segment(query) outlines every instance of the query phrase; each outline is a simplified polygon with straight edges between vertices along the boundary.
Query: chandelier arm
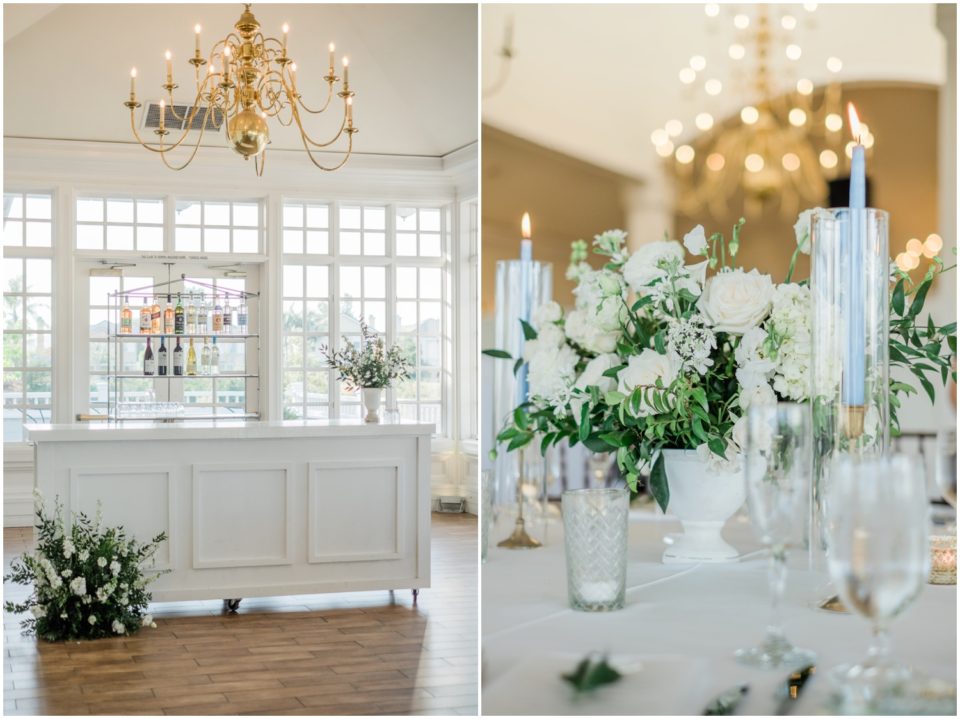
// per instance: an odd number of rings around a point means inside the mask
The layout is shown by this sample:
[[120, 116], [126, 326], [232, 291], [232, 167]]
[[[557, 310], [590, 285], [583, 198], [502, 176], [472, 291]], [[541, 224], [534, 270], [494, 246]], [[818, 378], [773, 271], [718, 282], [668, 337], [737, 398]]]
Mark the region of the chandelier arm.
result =
[[342, 167], [348, 160], [352, 152], [352, 139], [353, 135], [352, 131], [349, 135], [348, 145], [343, 160], [334, 166], [328, 167], [321, 164], [313, 157], [313, 153], [305, 141], [305, 136], [300, 135], [307, 153], [308, 157], [315, 166], [324, 171], [330, 172], [335, 171]]
[[179, 171], [183, 169], [191, 163], [195, 157], [201, 145], [207, 122], [209, 118], [210, 106], [205, 107], [205, 115], [201, 126], [201, 130], [196, 142], [190, 154], [186, 160], [182, 165], [176, 167], [170, 164], [167, 157], [166, 152], [161, 154], [161, 158], [166, 166], [170, 169], [175, 171]]
[[[314, 140], [307, 134], [303, 127], [298, 110], [295, 104], [291, 104], [292, 113], [305, 144], [308, 143], [317, 148], [323, 148], [328, 147], [337, 141], [344, 132], [346, 125], [346, 102], [345, 104], [344, 117], [339, 130], [335, 136], [327, 142], [321, 143]], [[352, 142], [352, 132], [351, 135], [351, 144]]]
[[[292, 97], [291, 104], [299, 103], [300, 107], [311, 114], [320, 114], [327, 110], [334, 95], [333, 86], [334, 84], [333, 80], [328, 81], [328, 93], [327, 98], [323, 106], [316, 110], [311, 109], [307, 104], [303, 102], [300, 94], [295, 91], [294, 80], [290, 73], [290, 89], [294, 89], [292, 93], [288, 91], [288, 96]], [[281, 69], [281, 80], [283, 83], [283, 77], [282, 73], [287, 67]], [[285, 89], [287, 89], [285, 82], [284, 84]]]

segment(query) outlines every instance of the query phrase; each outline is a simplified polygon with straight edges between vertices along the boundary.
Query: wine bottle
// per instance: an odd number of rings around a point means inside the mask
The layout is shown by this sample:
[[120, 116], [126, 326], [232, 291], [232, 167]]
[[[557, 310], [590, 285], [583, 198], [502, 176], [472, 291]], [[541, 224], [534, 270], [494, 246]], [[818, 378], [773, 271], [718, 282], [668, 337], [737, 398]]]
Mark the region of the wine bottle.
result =
[[220, 334], [223, 329], [223, 311], [216, 294], [214, 296], [214, 304], [212, 324], [212, 332], [215, 334]]
[[175, 313], [171, 295], [168, 293], [166, 300], [166, 305], [164, 309], [164, 334], [174, 334], [175, 328]]
[[183, 335], [185, 331], [185, 315], [182, 303], [181, 295], [178, 292], [178, 301], [175, 310], [175, 334], [179, 335]]
[[165, 377], [168, 373], [168, 352], [165, 346], [164, 337], [161, 335], [160, 342], [160, 346], [157, 353], [157, 374]]
[[201, 296], [197, 322], [199, 334], [209, 334], [209, 307], [205, 292]]
[[210, 373], [214, 375], [219, 374], [219, 356], [220, 352], [217, 343], [217, 338], [213, 336], [212, 342], [210, 366]]
[[211, 351], [209, 342], [209, 338], [204, 338], [204, 342], [201, 351], [200, 373], [203, 375], [207, 375], [211, 374]]
[[186, 374], [189, 376], [197, 376], [197, 357], [194, 345], [193, 337], [191, 337], [189, 341], [189, 347], [187, 357]]
[[191, 292], [188, 297], [188, 304], [186, 310], [186, 318], [187, 334], [197, 334], [197, 308], [195, 295]]
[[162, 323], [163, 319], [159, 302], [159, 298], [155, 296], [153, 299], [153, 303], [151, 307], [151, 333], [157, 335], [162, 334]]
[[237, 315], [238, 334], [244, 335], [248, 334], [248, 307], [244, 297], [241, 301]]
[[184, 373], [184, 354], [180, 338], [177, 336], [176, 345], [173, 354], [173, 374], [176, 376], [182, 376]]
[[232, 310], [229, 302], [229, 298], [226, 298], [223, 313], [223, 334], [231, 334], [233, 329], [232, 324]]
[[121, 312], [120, 329], [120, 334], [132, 334], [132, 311], [129, 304], [129, 297], [125, 297]]
[[151, 307], [148, 303], [148, 299], [144, 297], [142, 306], [140, 310], [140, 334], [150, 334], [152, 325], [151, 314]]
[[157, 365], [151, 345], [149, 336], [146, 341], [146, 347], [144, 355], [143, 368], [144, 375], [152, 375], [156, 374]]

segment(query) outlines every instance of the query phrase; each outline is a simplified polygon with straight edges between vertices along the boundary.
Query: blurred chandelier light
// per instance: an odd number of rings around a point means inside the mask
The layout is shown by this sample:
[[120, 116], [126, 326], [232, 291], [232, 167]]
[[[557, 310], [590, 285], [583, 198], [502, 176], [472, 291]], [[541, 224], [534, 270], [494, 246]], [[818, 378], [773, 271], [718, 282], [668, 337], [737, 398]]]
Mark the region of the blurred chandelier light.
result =
[[[715, 77], [703, 84], [684, 84], [684, 92], [695, 92], [700, 105], [694, 109], [698, 136], [684, 138], [671, 131], [684, 124], [675, 118], [650, 135], [658, 154], [670, 161], [678, 182], [678, 203], [682, 212], [690, 213], [707, 208], [714, 216], [723, 216], [738, 193], [743, 192], [745, 213], [758, 214], [767, 206], [777, 206], [784, 217], [793, 217], [801, 207], [825, 201], [828, 181], [845, 173], [852, 148], [843, 133], [842, 96], [839, 82], [833, 79], [816, 99], [812, 81], [796, 75], [795, 67], [804, 50], [797, 35], [798, 19], [785, 5], [778, 19], [771, 21], [771, 6], [757, 5], [754, 17], [738, 12], [733, 18], [736, 36], [728, 47], [729, 61], [737, 69], [750, 61], [752, 68], [726, 81]], [[729, 121], [721, 121], [709, 103], [716, 101], [699, 94], [698, 86], [706, 95], [717, 96], [733, 87], [741, 99], [740, 108]], [[842, 61], [833, 55], [824, 62], [832, 76], [842, 70]], [[721, 22], [719, 5], [706, 5], [705, 11], [710, 23]], [[695, 72], [711, 65], [711, 59], [696, 54], [698, 67], [683, 68]], [[869, 153], [875, 141], [868, 127], [861, 138]], [[773, 74], [788, 81], [789, 91], [773, 86]], [[815, 3], [803, 6], [806, 14], [816, 10]]]
[[[247, 161], [253, 157], [256, 173], [262, 176], [266, 147], [270, 142], [269, 119], [275, 119], [282, 126], [295, 125], [308, 156], [315, 166], [322, 170], [333, 171], [343, 166], [352, 152], [353, 135], [359, 130], [353, 125], [353, 92], [349, 87], [348, 58], [342, 58], [343, 76], [341, 90], [334, 92], [340, 78], [335, 75], [334, 44], [329, 44], [329, 69], [323, 80], [327, 86], [327, 97], [322, 106], [313, 109], [303, 102], [297, 86], [297, 65], [287, 53], [288, 26], [284, 23], [282, 39], [266, 37], [260, 32], [260, 25], [247, 4], [232, 32], [214, 44], [207, 59], [202, 58], [200, 47], [200, 25], [195, 26], [195, 54], [187, 61], [195, 70], [196, 93], [191, 105], [185, 108], [183, 116], [177, 113], [172, 93], [178, 86], [173, 79], [171, 51], [166, 52], [166, 81], [161, 85], [166, 95], [160, 100], [159, 125], [154, 131], [159, 140], [149, 144], [140, 135], [135, 124], [135, 110], [141, 106], [136, 97], [136, 68], [131, 71], [130, 98], [124, 104], [130, 111], [132, 132], [139, 143], [152, 152], [158, 153], [167, 167], [178, 171], [189, 165], [196, 155], [208, 124], [213, 127], [224, 125], [227, 144]], [[302, 125], [301, 112], [319, 115], [328, 109], [335, 94], [342, 100], [343, 116], [337, 133], [324, 143], [310, 137]], [[331, 166], [322, 165], [312, 154], [330, 147], [345, 135], [346, 146], [342, 160]], [[183, 164], [171, 164], [167, 155], [184, 144], [196, 120], [200, 120], [199, 133], [194, 143], [186, 143], [187, 156]], [[167, 143], [168, 123], [184, 128], [178, 140]], [[209, 65], [207, 72], [202, 72], [203, 65]]]

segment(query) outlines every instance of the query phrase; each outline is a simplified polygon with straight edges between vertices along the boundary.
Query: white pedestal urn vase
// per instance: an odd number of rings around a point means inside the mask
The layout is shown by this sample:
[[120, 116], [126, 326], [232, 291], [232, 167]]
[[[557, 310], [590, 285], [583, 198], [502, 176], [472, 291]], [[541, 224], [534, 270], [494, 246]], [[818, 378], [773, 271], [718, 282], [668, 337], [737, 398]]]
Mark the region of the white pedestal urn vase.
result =
[[365, 418], [365, 422], [372, 423], [380, 423], [380, 418], [379, 414], [382, 398], [383, 388], [362, 388], [363, 404], [367, 411]]
[[728, 562], [738, 559], [739, 552], [722, 538], [721, 531], [727, 521], [744, 504], [746, 491], [742, 469], [734, 472], [713, 470], [694, 450], [662, 450], [670, 493], [668, 511], [679, 518], [683, 526], [683, 534], [673, 535], [673, 542], [662, 554], [663, 563]]

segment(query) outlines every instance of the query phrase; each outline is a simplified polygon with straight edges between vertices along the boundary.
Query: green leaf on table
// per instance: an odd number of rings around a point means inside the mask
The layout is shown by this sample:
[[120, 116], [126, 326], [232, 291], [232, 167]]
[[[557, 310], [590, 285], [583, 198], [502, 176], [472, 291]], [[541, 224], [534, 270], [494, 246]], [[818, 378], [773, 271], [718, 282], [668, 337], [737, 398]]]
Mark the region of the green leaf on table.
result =
[[538, 335], [537, 331], [526, 321], [520, 318], [519, 322], [521, 323], [525, 340], [535, 340]]
[[505, 359], [513, 359], [512, 355], [506, 351], [495, 349], [487, 349], [482, 351], [482, 354], [492, 357], [496, 358]]
[[588, 692], [596, 689], [601, 686], [613, 683], [621, 679], [622, 675], [609, 664], [605, 656], [595, 660], [592, 654], [581, 660], [572, 672], [561, 675], [563, 680], [570, 684], [578, 692]]
[[649, 480], [649, 488], [651, 493], [661, 510], [666, 512], [669, 501], [670, 494], [665, 469], [665, 461], [662, 452], [658, 457], [652, 468]]

